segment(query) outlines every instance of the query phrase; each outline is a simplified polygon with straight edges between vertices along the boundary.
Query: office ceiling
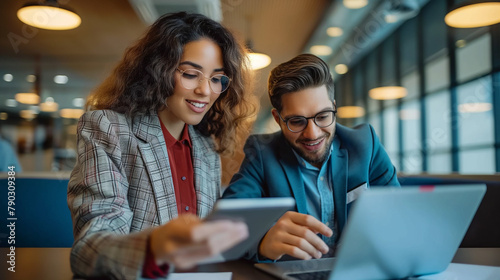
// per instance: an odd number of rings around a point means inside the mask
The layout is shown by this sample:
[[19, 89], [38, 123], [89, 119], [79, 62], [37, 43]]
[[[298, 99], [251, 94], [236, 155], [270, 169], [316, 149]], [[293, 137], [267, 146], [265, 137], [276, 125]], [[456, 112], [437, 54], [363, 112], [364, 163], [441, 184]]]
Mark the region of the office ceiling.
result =
[[[315, 30], [303, 51], [307, 53], [312, 45], [326, 45], [332, 48], [332, 53], [321, 57], [333, 68], [338, 64], [353, 65], [374, 47], [393, 32], [397, 28], [407, 20], [417, 15], [421, 8], [430, 0], [369, 0], [366, 6], [360, 9], [348, 9], [343, 5], [342, 1], [334, 1], [325, 12], [323, 19]], [[342, 35], [338, 37], [326, 36], [328, 27], [341, 27], [343, 31]], [[339, 76], [334, 74], [334, 79]]]
[[[84, 97], [103, 79], [120, 57], [127, 45], [131, 44], [143, 31], [146, 26], [137, 16], [126, 0], [113, 0], [99, 1], [95, 0], [75, 1], [64, 1], [73, 9], [79, 13], [82, 18], [82, 25], [75, 29], [66, 31], [55, 31], [33, 28], [19, 21], [15, 12], [26, 2], [9, 0], [0, 2], [0, 50], [0, 110], [12, 113], [24, 109], [29, 109], [27, 105], [20, 104], [13, 108], [6, 107], [5, 100], [13, 97], [17, 92], [33, 92], [35, 84], [26, 81], [26, 75], [35, 74], [38, 65], [40, 72], [40, 85], [42, 101], [49, 96], [54, 98], [61, 108], [77, 108], [71, 103], [75, 97]], [[68, 83], [64, 85], [54, 84], [53, 77], [60, 74], [68, 75]], [[13, 75], [13, 80], [9, 82], [4, 81], [3, 76], [6, 72]]]
[[[343, 48], [361, 27], [360, 23], [372, 16], [385, 0], [370, 0], [369, 7], [359, 10], [351, 10], [344, 8], [341, 0], [221, 0], [219, 4], [218, 0], [108, 0], [104, 1], [92, 0], [78, 1], [64, 0], [60, 1], [77, 12], [82, 17], [82, 25], [73, 30], [63, 31], [53, 31], [38, 29], [25, 25], [17, 19], [16, 12], [27, 0], [8, 0], [0, 2], [0, 91], [0, 111], [15, 115], [20, 109], [28, 109], [29, 106], [20, 104], [16, 107], [6, 107], [6, 99], [12, 99], [17, 92], [33, 92], [35, 84], [26, 80], [26, 76], [35, 73], [39, 68], [41, 97], [43, 102], [49, 96], [59, 103], [59, 108], [76, 108], [72, 101], [77, 97], [83, 98], [106, 77], [120, 58], [126, 47], [133, 43], [146, 29], [151, 19], [159, 14], [184, 10], [203, 12], [199, 9], [207, 9], [213, 13], [215, 17], [221, 17], [223, 24], [233, 31], [240, 40], [245, 41], [251, 38], [255, 50], [268, 54], [272, 59], [271, 65], [255, 72], [255, 94], [260, 97], [262, 116], [269, 112], [269, 103], [266, 90], [266, 82], [270, 69], [302, 52], [308, 52], [310, 47], [315, 44], [327, 44], [333, 46], [333, 54], [322, 57], [333, 65], [344, 52]], [[326, 28], [333, 25], [340, 25], [345, 28], [344, 35], [338, 38], [331, 38], [326, 35]], [[53, 77], [60, 74], [68, 75], [68, 83], [63, 85], [54, 84]], [[8, 73], [13, 75], [13, 80], [9, 82], [4, 81], [3, 76]], [[428, 0], [404, 0], [424, 3]], [[215, 10], [211, 2], [216, 2], [219, 8]], [[387, 28], [381, 22], [379, 30]], [[372, 39], [378, 36], [370, 34]]]
[[[71, 101], [76, 97], [85, 97], [111, 70], [122, 54], [126, 47], [132, 43], [145, 31], [147, 24], [138, 14], [132, 0], [108, 0], [62, 1], [82, 16], [82, 25], [75, 29], [66, 31], [54, 31], [38, 29], [25, 25], [16, 18], [16, 11], [27, 1], [9, 1], [0, 1], [0, 61], [0, 110], [12, 113], [29, 107], [21, 104], [14, 108], [6, 107], [5, 102], [19, 92], [32, 92], [35, 84], [26, 81], [26, 75], [34, 74], [38, 64], [41, 76], [40, 83], [42, 101], [49, 96], [59, 103], [61, 108], [75, 108]], [[273, 61], [269, 67], [257, 71], [255, 91], [257, 95], [264, 96], [263, 101], [267, 101], [265, 84], [270, 68], [300, 53], [314, 30], [321, 20], [324, 12], [330, 4], [327, 0], [304, 1], [300, 0], [253, 0], [249, 1], [235, 0], [221, 0], [222, 23], [232, 30], [241, 40], [252, 39], [256, 50], [269, 54]], [[155, 0], [155, 5], [159, 2], [170, 3], [171, 11], [188, 8], [189, 0], [180, 1], [170, 0]], [[53, 77], [59, 74], [67, 75], [69, 79], [67, 85], [54, 84]], [[8, 73], [14, 76], [11, 82], [4, 81], [2, 77]], [[168, 12], [166, 8], [159, 12]]]

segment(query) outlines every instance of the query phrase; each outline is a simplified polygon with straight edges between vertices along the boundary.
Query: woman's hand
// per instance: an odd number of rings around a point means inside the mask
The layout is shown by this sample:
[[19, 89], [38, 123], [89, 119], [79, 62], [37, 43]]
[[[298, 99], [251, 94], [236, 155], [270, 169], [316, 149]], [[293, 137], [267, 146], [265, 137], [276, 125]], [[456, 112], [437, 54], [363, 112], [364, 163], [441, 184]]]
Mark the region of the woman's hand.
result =
[[227, 250], [248, 237], [248, 230], [246, 224], [241, 222], [235, 222], [226, 220], [203, 222], [196, 216], [191, 214], [185, 214], [165, 224], [154, 229], [151, 234], [150, 240], [150, 244], [152, 252], [158, 265], [168, 263], [172, 264], [176, 267], [183, 269], [191, 268], [202, 260]]

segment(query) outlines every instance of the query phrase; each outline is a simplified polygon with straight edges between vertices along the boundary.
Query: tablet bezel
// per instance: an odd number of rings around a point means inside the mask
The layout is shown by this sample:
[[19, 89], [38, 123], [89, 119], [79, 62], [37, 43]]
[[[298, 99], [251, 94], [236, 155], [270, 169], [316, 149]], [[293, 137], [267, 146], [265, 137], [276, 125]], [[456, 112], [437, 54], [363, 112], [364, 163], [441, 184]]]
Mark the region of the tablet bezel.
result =
[[275, 197], [271, 198], [254, 198], [232, 199], [221, 199], [217, 201], [213, 210], [204, 220], [209, 221], [226, 219], [246, 222], [249, 231], [249, 235], [247, 239], [236, 245], [232, 248], [224, 252], [219, 256], [203, 262], [204, 263], [232, 260], [240, 258], [253, 246], [255, 246], [280, 217], [286, 212], [295, 208], [295, 199], [291, 197]]

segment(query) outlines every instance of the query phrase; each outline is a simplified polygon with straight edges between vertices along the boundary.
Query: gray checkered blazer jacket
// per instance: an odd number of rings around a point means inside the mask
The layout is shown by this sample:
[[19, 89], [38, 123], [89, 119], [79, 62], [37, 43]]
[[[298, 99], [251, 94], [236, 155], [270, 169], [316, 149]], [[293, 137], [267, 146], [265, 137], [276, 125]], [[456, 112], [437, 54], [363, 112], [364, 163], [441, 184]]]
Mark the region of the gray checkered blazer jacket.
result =
[[[103, 276], [116, 279], [137, 279], [141, 277], [143, 264], [145, 259], [146, 242], [153, 226], [164, 224], [178, 216], [174, 190], [166, 146], [158, 117], [156, 113], [131, 118], [110, 110], [98, 110], [85, 113], [79, 121], [77, 141], [78, 157], [68, 185], [68, 205], [72, 215], [75, 241], [70, 256], [71, 267], [76, 276], [89, 277]], [[211, 138], [203, 136], [190, 125], [189, 132], [192, 143], [192, 157], [194, 172], [194, 182], [197, 201], [197, 215], [204, 218], [211, 210], [215, 202], [220, 196], [221, 169], [219, 155], [214, 151], [215, 147]]]

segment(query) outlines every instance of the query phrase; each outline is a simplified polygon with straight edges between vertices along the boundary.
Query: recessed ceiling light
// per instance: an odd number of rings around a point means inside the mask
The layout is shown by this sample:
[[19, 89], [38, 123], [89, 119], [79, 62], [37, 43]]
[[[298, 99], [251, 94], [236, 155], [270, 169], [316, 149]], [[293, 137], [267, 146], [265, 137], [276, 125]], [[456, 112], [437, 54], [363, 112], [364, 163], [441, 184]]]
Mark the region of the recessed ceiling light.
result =
[[386, 23], [394, 23], [398, 21], [398, 17], [395, 15], [392, 14], [388, 14], [384, 16], [384, 19]]
[[45, 102], [40, 104], [40, 110], [44, 112], [56, 112], [58, 109], [58, 103], [54, 102], [54, 99], [51, 97], [47, 97], [49, 98], [46, 98]]
[[86, 101], [82, 98], [74, 98], [72, 102], [73, 106], [81, 108], [84, 106], [85, 102]]
[[28, 120], [31, 120], [35, 118], [37, 113], [31, 110], [21, 110], [19, 113], [21, 118]]
[[342, 75], [348, 72], [348, 68], [347, 65], [343, 64], [339, 64], [335, 66], [335, 69], [334, 67], [336, 73]]
[[20, 103], [25, 104], [32, 105], [39, 104], [40, 101], [40, 97], [35, 93], [17, 93], [15, 96], [16, 101]]
[[331, 47], [324, 45], [315, 45], [310, 48], [311, 53], [318, 56], [327, 56], [331, 54], [332, 52], [332, 51]]
[[0, 120], [7, 120], [8, 118], [8, 114], [5, 112], [0, 112]]
[[449, 12], [445, 17], [445, 21], [447, 25], [452, 27], [459, 28], [474, 28], [492, 25], [500, 22], [500, 3], [491, 1], [484, 1], [484, 3], [476, 3], [464, 2], [465, 4]]
[[54, 76], [54, 82], [57, 84], [66, 84], [68, 81], [68, 77], [65, 75], [58, 75]]
[[479, 113], [488, 111], [492, 110], [492, 104], [490, 103], [463, 103], [458, 106], [458, 109], [460, 113]]
[[271, 62], [271, 57], [263, 53], [248, 52], [248, 58], [249, 58], [252, 70], [256, 70], [261, 69], [267, 67]]
[[11, 74], [4, 74], [3, 78], [5, 82], [6, 81], [7, 82], [11, 82], [13, 79], [13, 75]]
[[5, 105], [8, 107], [17, 107], [18, 104], [16, 100], [14, 99], [8, 99], [5, 101]]
[[343, 119], [352, 118], [357, 118], [362, 117], [365, 115], [365, 111], [363, 107], [357, 106], [343, 106], [338, 108], [338, 112], [337, 114], [339, 118], [345, 118]]
[[384, 87], [379, 87], [369, 90], [369, 94], [370, 98], [377, 100], [388, 100], [399, 99], [405, 97], [407, 94], [407, 89], [403, 87], [399, 86], [386, 86]]
[[81, 109], [71, 109], [67, 108], [65, 109], [61, 109], [60, 112], [60, 116], [63, 118], [79, 119], [84, 113], [85, 111]]
[[79, 15], [67, 7], [61, 5], [55, 0], [48, 0], [46, 1], [40, 1], [27, 4], [18, 10], [17, 15], [20, 20], [24, 23], [39, 28], [54, 30], [66, 30], [78, 27], [81, 23], [81, 19]]
[[36, 76], [34, 75], [27, 75], [26, 77], [26, 81], [32, 83], [36, 81]]
[[327, 32], [328, 36], [333, 37], [338, 37], [343, 35], [343, 30], [339, 27], [329, 27], [327, 30]]
[[351, 9], [357, 9], [365, 7], [368, 3], [368, 0], [343, 0], [343, 4], [346, 8]]

